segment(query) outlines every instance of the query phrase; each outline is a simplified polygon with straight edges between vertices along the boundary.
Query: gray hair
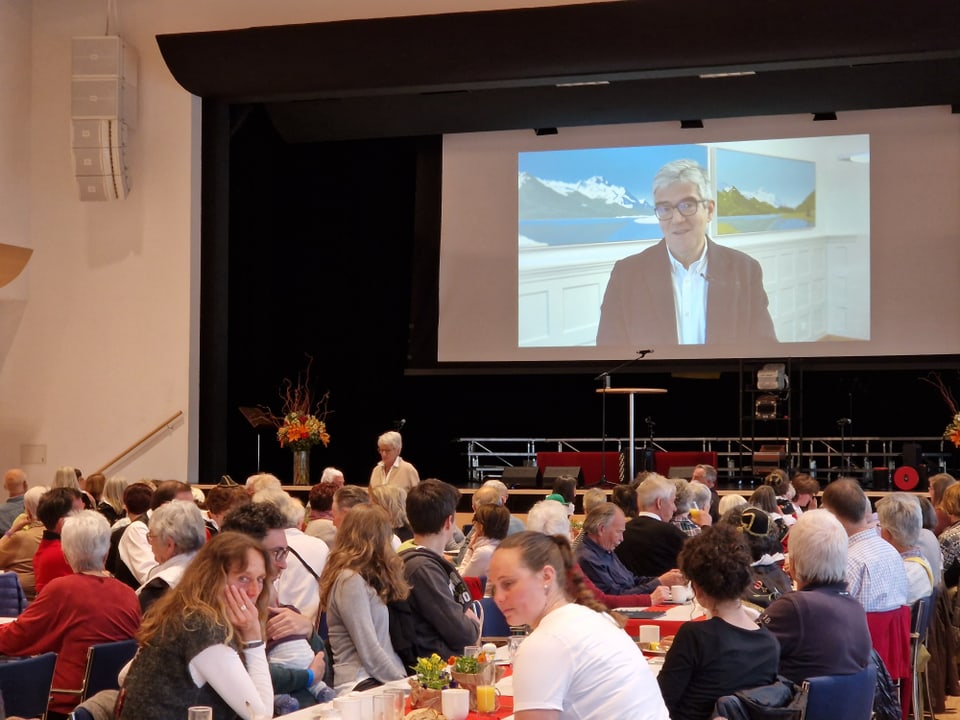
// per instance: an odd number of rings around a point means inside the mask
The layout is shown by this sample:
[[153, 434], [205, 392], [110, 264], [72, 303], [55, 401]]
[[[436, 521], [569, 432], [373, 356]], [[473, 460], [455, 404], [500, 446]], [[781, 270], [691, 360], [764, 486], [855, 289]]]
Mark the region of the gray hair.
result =
[[75, 469], [73, 467], [65, 466], [57, 469], [55, 475], [53, 483], [51, 487], [63, 487], [79, 489], [79, 485]]
[[528, 514], [526, 525], [528, 530], [539, 532], [550, 535], [561, 535], [569, 539], [570, 533], [570, 523], [565, 505], [554, 501], [542, 500], [533, 505]]
[[110, 527], [105, 517], [97, 511], [85, 510], [65, 518], [61, 534], [62, 549], [65, 557], [72, 570], [77, 573], [85, 571], [103, 571], [110, 542]]
[[659, 169], [653, 180], [652, 187], [654, 193], [671, 185], [682, 183], [696, 184], [701, 200], [714, 200], [710, 181], [705, 169], [700, 166], [696, 161], [688, 159], [679, 159], [668, 163]]
[[748, 504], [746, 498], [739, 494], [730, 494], [721, 497], [718, 506], [718, 513], [722, 516], [731, 510], [740, 506]]
[[587, 515], [584, 521], [582, 531], [589, 536], [593, 536], [602, 528], [610, 524], [619, 511], [622, 515], [622, 511], [616, 504], [609, 502], [604, 502], [591, 510]]
[[591, 488], [584, 493], [583, 498], [583, 504], [584, 512], [589, 514], [592, 509], [607, 501], [607, 493], [603, 490], [599, 488]]
[[342, 471], [335, 467], [329, 466], [323, 470], [320, 480], [320, 483], [329, 483], [343, 485], [344, 483], [344, 475]]
[[717, 469], [713, 466], [709, 464], [702, 463], [696, 465], [694, 469], [703, 469], [705, 478], [715, 484], [718, 478], [718, 474]]
[[254, 503], [263, 503], [273, 505], [282, 515], [287, 528], [298, 528], [301, 524], [305, 515], [303, 503], [279, 488], [266, 488], [256, 492], [252, 499]]
[[268, 473], [260, 473], [248, 477], [245, 484], [248, 493], [254, 494], [263, 490], [270, 489], [281, 489], [281, 481], [275, 475]]
[[152, 512], [149, 522], [149, 529], [152, 535], [164, 542], [168, 540], [173, 542], [178, 554], [194, 552], [200, 549], [204, 545], [206, 538], [205, 525], [201, 512], [194, 502], [183, 500], [174, 500], [164, 504]]
[[379, 436], [377, 442], [378, 446], [382, 444], [389, 446], [398, 451], [402, 449], [402, 437], [400, 433], [395, 431], [387, 431]]
[[28, 489], [24, 495], [24, 511], [31, 520], [36, 520], [37, 507], [41, 498], [49, 489], [44, 486], [36, 486]]
[[845, 580], [848, 546], [848, 539], [845, 529], [838, 519], [828, 510], [818, 509], [804, 512], [792, 527], [790, 533], [790, 565], [796, 579], [803, 584], [818, 583], [823, 584], [841, 582]]
[[497, 489], [489, 486], [482, 486], [474, 492], [471, 502], [472, 507], [475, 509], [482, 505], [503, 505], [502, 497]]
[[692, 495], [692, 499], [700, 510], [709, 510], [712, 500], [712, 495], [709, 487], [698, 482], [690, 482], [688, 487]]
[[922, 512], [918, 498], [907, 493], [896, 492], [879, 500], [877, 504], [878, 517], [882, 528], [887, 531], [895, 543], [899, 548], [904, 549], [914, 546], [917, 542], [922, 525]]
[[637, 486], [638, 508], [641, 510], [654, 507], [657, 500], [668, 500], [675, 497], [676, 493], [676, 487], [672, 481], [657, 473], [649, 473], [645, 479]]
[[506, 484], [499, 480], [495, 479], [491, 479], [484, 482], [481, 487], [490, 487], [496, 489], [503, 500], [509, 496], [509, 490]]
[[688, 512], [693, 506], [694, 499], [690, 484], [686, 479], [680, 478], [672, 478], [671, 480], [676, 490], [675, 500], [676, 508], [676, 513], [680, 514]]

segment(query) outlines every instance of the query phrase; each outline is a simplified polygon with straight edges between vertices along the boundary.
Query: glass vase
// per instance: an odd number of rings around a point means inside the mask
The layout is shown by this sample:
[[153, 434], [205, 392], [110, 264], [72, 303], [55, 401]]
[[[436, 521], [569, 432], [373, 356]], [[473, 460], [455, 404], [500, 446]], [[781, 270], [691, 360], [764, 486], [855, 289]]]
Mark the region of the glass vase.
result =
[[293, 450], [293, 485], [310, 485], [310, 449], [303, 450]]

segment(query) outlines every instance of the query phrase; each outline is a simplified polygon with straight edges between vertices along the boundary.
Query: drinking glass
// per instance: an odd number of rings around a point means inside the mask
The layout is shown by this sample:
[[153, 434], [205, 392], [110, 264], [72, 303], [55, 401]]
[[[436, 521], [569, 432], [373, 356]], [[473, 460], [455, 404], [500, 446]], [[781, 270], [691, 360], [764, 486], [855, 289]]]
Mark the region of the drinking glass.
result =
[[212, 720], [213, 714], [212, 707], [208, 706], [192, 706], [188, 708], [188, 720]]

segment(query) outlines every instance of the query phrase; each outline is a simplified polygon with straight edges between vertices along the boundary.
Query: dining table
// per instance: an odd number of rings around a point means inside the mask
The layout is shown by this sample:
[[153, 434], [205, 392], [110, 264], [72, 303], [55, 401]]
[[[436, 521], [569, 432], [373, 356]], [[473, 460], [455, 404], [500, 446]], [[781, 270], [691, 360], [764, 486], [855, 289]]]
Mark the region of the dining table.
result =
[[694, 602], [688, 602], [683, 604], [668, 604], [646, 607], [620, 608], [615, 611], [627, 615], [627, 622], [624, 629], [636, 640], [639, 636], [640, 625], [655, 625], [660, 629], [660, 638], [674, 635], [685, 622], [706, 620], [705, 610], [698, 604]]

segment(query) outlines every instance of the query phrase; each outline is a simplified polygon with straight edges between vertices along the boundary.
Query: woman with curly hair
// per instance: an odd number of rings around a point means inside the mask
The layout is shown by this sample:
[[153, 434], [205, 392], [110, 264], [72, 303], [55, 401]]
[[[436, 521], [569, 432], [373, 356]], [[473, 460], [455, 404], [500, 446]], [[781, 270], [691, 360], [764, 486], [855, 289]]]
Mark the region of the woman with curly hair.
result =
[[740, 531], [726, 523], [704, 528], [701, 535], [687, 539], [678, 559], [680, 569], [691, 582], [695, 598], [706, 611], [709, 618], [703, 622], [687, 622], [681, 626], [665, 659], [658, 681], [672, 720], [707, 720], [717, 699], [743, 689], [772, 683], [776, 678], [779, 656], [779, 643], [767, 629], [758, 627], [754, 617], [742, 606], [741, 596], [752, 579], [750, 551]]
[[189, 706], [212, 706], [214, 720], [250, 719], [259, 715], [271, 716], [273, 708], [273, 690], [264, 648], [264, 625], [267, 615], [268, 589], [274, 573], [269, 555], [258, 540], [236, 532], [221, 532], [200, 550], [177, 585], [157, 601], [146, 616], [138, 634], [140, 648], [124, 679], [119, 720], [165, 720], [186, 717]]
[[574, 568], [574, 562], [567, 537], [530, 531], [510, 535], [502, 541], [492, 557], [488, 579], [493, 588], [495, 601], [510, 625], [529, 625], [533, 630], [517, 651], [513, 666], [514, 713], [517, 720], [575, 720], [598, 717], [643, 720], [666, 720], [667, 710], [648, 665], [633, 640], [593, 597]]
[[320, 578], [321, 606], [326, 609], [329, 632], [329, 646], [334, 658], [334, 688], [339, 695], [355, 689], [365, 689], [403, 678], [408, 674], [391, 645], [387, 602], [405, 599], [409, 593], [409, 587], [404, 577], [403, 562], [391, 546], [392, 529], [390, 519], [381, 507], [371, 504], [360, 504], [353, 507], [344, 517], [338, 529], [336, 542]]

